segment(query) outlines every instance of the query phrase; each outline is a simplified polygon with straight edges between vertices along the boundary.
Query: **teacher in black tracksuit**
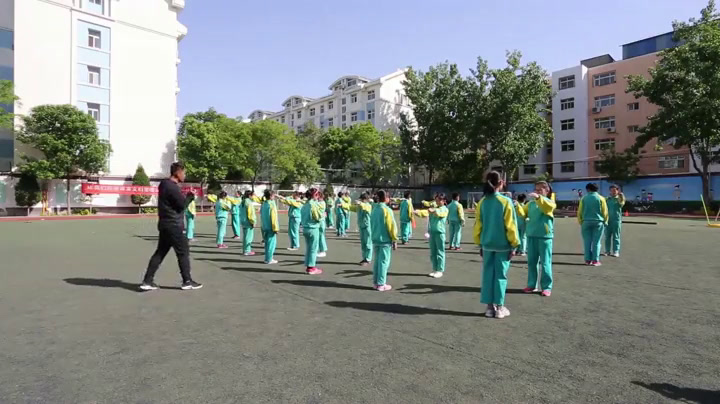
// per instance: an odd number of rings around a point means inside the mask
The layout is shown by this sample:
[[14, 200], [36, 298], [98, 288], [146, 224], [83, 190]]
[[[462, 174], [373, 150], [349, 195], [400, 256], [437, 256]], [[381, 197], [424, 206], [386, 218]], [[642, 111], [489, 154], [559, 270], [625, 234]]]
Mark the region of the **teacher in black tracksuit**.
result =
[[169, 179], [162, 180], [159, 186], [158, 207], [158, 213], [159, 219], [158, 224], [159, 236], [157, 248], [150, 260], [143, 282], [140, 286], [140, 290], [155, 290], [159, 288], [154, 282], [154, 276], [163, 260], [171, 248], [175, 250], [181, 274], [183, 290], [193, 290], [202, 288], [202, 285], [192, 280], [190, 272], [189, 243], [183, 233], [184, 227], [185, 196], [182, 192], [179, 184], [185, 180], [185, 169], [183, 163], [176, 162], [171, 165], [171, 175]]

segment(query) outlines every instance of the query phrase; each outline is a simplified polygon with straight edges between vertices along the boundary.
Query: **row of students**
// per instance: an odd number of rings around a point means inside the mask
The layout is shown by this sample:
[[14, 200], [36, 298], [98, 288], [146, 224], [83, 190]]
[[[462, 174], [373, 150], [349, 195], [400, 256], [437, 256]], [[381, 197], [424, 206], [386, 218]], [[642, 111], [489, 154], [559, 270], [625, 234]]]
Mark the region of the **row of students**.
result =
[[595, 266], [600, 266], [601, 245], [605, 233], [605, 256], [619, 257], [621, 244], [622, 209], [626, 202], [625, 197], [620, 191], [617, 185], [610, 185], [610, 195], [606, 198], [600, 195], [596, 184], [592, 183], [586, 185], [587, 194], [580, 201], [577, 218], [581, 226], [584, 245], [584, 255], [586, 265]]

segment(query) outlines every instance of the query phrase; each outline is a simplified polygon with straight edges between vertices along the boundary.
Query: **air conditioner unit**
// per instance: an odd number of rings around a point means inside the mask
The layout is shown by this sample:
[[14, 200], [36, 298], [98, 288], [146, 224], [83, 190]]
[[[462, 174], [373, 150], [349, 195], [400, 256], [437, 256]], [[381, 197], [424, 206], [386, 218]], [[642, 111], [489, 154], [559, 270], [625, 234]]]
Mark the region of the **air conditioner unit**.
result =
[[592, 112], [593, 114], [597, 114], [601, 112], [602, 110], [602, 108], [597, 107], [593, 107], [595, 108], [592, 108]]
[[612, 128], [607, 128], [607, 132], [610, 133], [616, 133], [616, 128], [614, 127], [610, 127]]

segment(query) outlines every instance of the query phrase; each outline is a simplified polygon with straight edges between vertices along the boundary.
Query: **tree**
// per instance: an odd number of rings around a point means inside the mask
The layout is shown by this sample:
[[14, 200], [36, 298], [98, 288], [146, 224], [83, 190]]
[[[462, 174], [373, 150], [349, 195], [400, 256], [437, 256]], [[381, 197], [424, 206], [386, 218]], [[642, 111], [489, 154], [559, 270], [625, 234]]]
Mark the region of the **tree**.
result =
[[639, 172], [638, 165], [640, 158], [638, 154], [632, 150], [627, 150], [621, 153], [619, 153], [614, 150], [603, 150], [600, 155], [600, 159], [597, 164], [597, 171], [602, 174], [608, 177], [609, 180], [621, 184], [626, 184], [630, 182], [636, 177]]
[[16, 204], [27, 208], [27, 214], [29, 217], [31, 208], [42, 200], [42, 195], [40, 187], [38, 183], [37, 178], [34, 174], [27, 172], [23, 172], [20, 177], [19, 181], [15, 187], [15, 198]]
[[549, 183], [554, 181], [553, 176], [549, 172], [545, 172], [545, 173], [539, 175], [535, 177], [534, 178], [536, 182], [544, 181]]
[[70, 183], [71, 176], [81, 174], [97, 174], [106, 169], [109, 156], [112, 150], [109, 142], [99, 139], [95, 120], [88, 114], [71, 105], [42, 105], [33, 108], [28, 116], [23, 117], [23, 129], [18, 135], [18, 140], [23, 143], [36, 149], [43, 154], [43, 159], [36, 159], [26, 156], [22, 156], [25, 163], [23, 171], [35, 173], [37, 178], [66, 178], [68, 215], [71, 211], [70, 196], [71, 192]]
[[406, 72], [406, 78], [403, 82], [404, 90], [413, 107], [413, 116], [401, 114], [400, 132], [401, 156], [406, 165], [415, 164], [422, 166], [428, 171], [430, 184], [432, 184], [435, 173], [452, 166], [458, 153], [464, 153], [467, 149], [465, 125], [466, 121], [462, 115], [467, 109], [467, 81], [460, 75], [457, 65], [446, 62], [430, 68], [427, 72], [416, 71], [411, 68]]
[[707, 6], [702, 10], [700, 19], [691, 19], [687, 22], [673, 22], [674, 35], [673, 39], [682, 45], [662, 51], [655, 67], [649, 70], [649, 78], [638, 76], [629, 76], [627, 92], [632, 92], [636, 98], [645, 97], [652, 103], [658, 105], [660, 109], [655, 115], [650, 117], [646, 126], [640, 129], [641, 134], [637, 137], [635, 147], [636, 151], [653, 139], [657, 139], [658, 143], [673, 142], [676, 148], [688, 147], [694, 168], [701, 174], [703, 196], [707, 200], [711, 200], [710, 185], [710, 165], [720, 160], [720, 156], [716, 151], [720, 144], [720, 22], [714, 0], [710, 0]]
[[185, 115], [180, 125], [177, 138], [177, 149], [179, 159], [184, 162], [188, 177], [198, 180], [202, 187], [210, 181], [224, 179], [228, 171], [226, 154], [229, 143], [226, 139], [224, 140], [219, 127], [225, 124], [223, 120], [228, 119], [225, 115], [219, 114], [212, 108], [206, 112]]
[[295, 165], [298, 155], [297, 139], [287, 126], [272, 120], [265, 120], [244, 124], [249, 126], [250, 141], [248, 147], [249, 151], [244, 166], [251, 180], [251, 186], [253, 190], [258, 178], [261, 174], [267, 174], [271, 180], [275, 179], [279, 181], [289, 174], [294, 173]]
[[357, 166], [366, 183], [374, 189], [382, 184], [386, 184], [396, 178], [403, 171], [403, 165], [401, 159], [401, 139], [393, 133], [388, 131], [380, 132], [370, 123], [357, 125], [351, 126], [347, 131], [351, 146], [348, 151], [348, 155]]
[[344, 175], [338, 176], [337, 173], [348, 169], [352, 161], [352, 157], [349, 152], [352, 144], [348, 131], [336, 127], [332, 127], [327, 131], [321, 134], [318, 143], [318, 148], [319, 162], [320, 166], [330, 170], [329, 182], [340, 179], [344, 181]]
[[547, 105], [551, 103], [552, 92], [547, 73], [535, 61], [522, 66], [520, 51], [507, 52], [507, 66], [501, 69], [487, 69], [487, 64], [483, 59], [478, 60], [477, 70], [473, 71], [474, 85], [471, 99], [474, 104], [472, 120], [474, 126], [471, 131], [471, 144], [478, 149], [486, 148], [488, 161], [499, 161], [508, 178], [512, 178], [517, 168], [527, 161], [528, 156], [534, 155], [553, 138], [552, 128], [547, 119]]
[[13, 82], [6, 80], [0, 80], [0, 128], [13, 128], [13, 123], [14, 115], [7, 110], [10, 108], [18, 98], [15, 96], [14, 91]]
[[[144, 186], [150, 186], [150, 181], [142, 165], [139, 164], [134, 175], [133, 180], [133, 185]], [[133, 204], [138, 205], [138, 213], [141, 213], [141, 206], [148, 203], [152, 197], [149, 195], [131, 195], [131, 200]]]

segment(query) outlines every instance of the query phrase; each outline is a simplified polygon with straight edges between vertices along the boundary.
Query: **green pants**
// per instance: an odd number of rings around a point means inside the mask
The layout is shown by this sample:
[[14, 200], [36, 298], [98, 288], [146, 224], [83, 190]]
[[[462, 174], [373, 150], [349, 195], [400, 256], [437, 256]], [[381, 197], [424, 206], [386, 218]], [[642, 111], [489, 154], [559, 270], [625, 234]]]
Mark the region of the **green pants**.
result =
[[440, 272], [444, 272], [445, 268], [445, 233], [435, 232], [430, 233], [430, 238], [429, 242], [430, 246], [430, 257], [433, 271]]
[[192, 240], [194, 237], [195, 219], [193, 215], [187, 214], [186, 215], [187, 222], [186, 231], [186, 235], [187, 239]]
[[319, 235], [318, 248], [318, 252], [325, 252], [328, 250], [326, 236], [326, 230], [325, 225], [321, 223], [318, 230]]
[[252, 244], [254, 236], [254, 228], [252, 227], [242, 227], [243, 233], [243, 253], [247, 253], [251, 252], [252, 248]]
[[605, 252], [610, 253], [619, 254], [621, 247], [621, 234], [622, 220], [610, 220], [606, 229], [605, 230]]
[[[527, 244], [526, 227], [524, 223], [518, 225], [518, 230], [520, 241], [520, 245], [517, 249], [518, 252], [522, 253], [526, 253], [527, 251]], [[523, 219], [518, 219], [521, 220]]]
[[347, 231], [346, 225], [347, 217], [343, 210], [339, 210], [337, 211], [336, 212], [336, 235], [339, 236], [345, 235]]
[[345, 234], [349, 231], [351, 222], [351, 215], [350, 211], [346, 211], [345, 214]]
[[603, 231], [605, 226], [603, 222], [597, 221], [585, 221], [582, 225], [582, 235], [584, 243], [584, 251], [585, 261], [600, 261], [600, 253]]
[[373, 246], [375, 258], [373, 265], [373, 285], [385, 285], [387, 280], [387, 273], [391, 263], [392, 248], [392, 244], [374, 244]]
[[277, 238], [277, 233], [271, 230], [264, 230], [262, 231], [265, 242], [264, 247], [265, 245], [265, 262], [267, 263], [273, 260], [274, 253], [276, 248]]
[[218, 245], [222, 245], [224, 241], [224, 237], [226, 232], [227, 222], [227, 218], [225, 217], [219, 217], [221, 218], [216, 218], [217, 222], [217, 229], [216, 244]]
[[333, 227], [334, 225], [334, 221], [333, 216], [331, 211], [327, 211], [326, 222], [326, 227]]
[[[552, 270], [552, 260], [553, 238], [548, 238], [528, 237], [527, 242], [528, 266], [528, 277], [527, 288], [538, 288], [542, 290], [551, 290], [553, 285]], [[538, 285], [538, 273], [539, 269], [541, 273], [540, 280], [540, 285]]]
[[373, 252], [372, 249], [371, 228], [359, 228], [360, 238], [360, 242], [362, 254], [362, 259], [365, 261], [372, 261]]
[[459, 248], [461, 244], [462, 234], [462, 229], [461, 222], [449, 222], [450, 240], [450, 248]]
[[288, 233], [290, 245], [290, 248], [300, 248], [299, 236], [299, 232], [300, 218], [296, 218], [291, 216], [289, 219], [288, 228]]
[[402, 222], [401, 220], [400, 229], [400, 240], [403, 242], [408, 242], [410, 239], [412, 235], [412, 223], [410, 222]]
[[304, 228], [303, 233], [305, 240], [306, 244], [305, 261], [305, 266], [308, 268], [313, 268], [316, 266], [316, 262], [319, 244], [319, 228]]
[[240, 222], [240, 216], [239, 212], [237, 213], [232, 213], [231, 216], [231, 224], [234, 236], [239, 237], [240, 235], [240, 227], [241, 229]]
[[485, 250], [483, 253], [483, 275], [481, 295], [481, 302], [487, 304], [504, 305], [507, 283], [507, 275], [510, 264], [509, 255], [511, 251], [504, 251], [498, 252]]

